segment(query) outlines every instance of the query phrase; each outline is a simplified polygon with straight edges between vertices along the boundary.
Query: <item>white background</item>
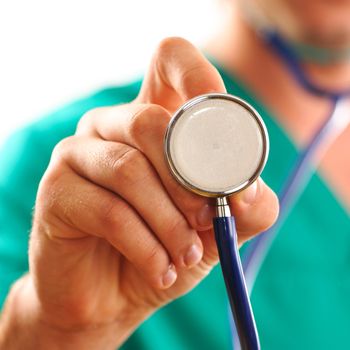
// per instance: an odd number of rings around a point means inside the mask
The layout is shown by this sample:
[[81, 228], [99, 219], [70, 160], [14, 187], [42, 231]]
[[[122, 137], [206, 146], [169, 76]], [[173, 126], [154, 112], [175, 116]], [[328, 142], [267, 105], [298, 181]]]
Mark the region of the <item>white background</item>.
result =
[[0, 143], [16, 128], [37, 118], [62, 104], [93, 90], [108, 85], [121, 83], [139, 76], [143, 73], [147, 66], [152, 52], [159, 41], [166, 36], [183, 36], [199, 46], [207, 40], [218, 26], [220, 13], [220, 0], [94, 0], [64, 0], [58, 1], [42, 0], [0, 1]]

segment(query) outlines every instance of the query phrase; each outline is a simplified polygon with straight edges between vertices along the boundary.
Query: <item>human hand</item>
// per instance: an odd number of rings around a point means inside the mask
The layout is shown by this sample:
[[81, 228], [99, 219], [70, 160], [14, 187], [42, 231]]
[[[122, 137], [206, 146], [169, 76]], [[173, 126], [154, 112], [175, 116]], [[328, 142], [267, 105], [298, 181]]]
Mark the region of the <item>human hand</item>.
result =
[[[158, 308], [189, 291], [204, 278], [219, 260], [211, 223], [214, 214], [208, 200], [187, 191], [172, 178], [164, 159], [163, 150], [164, 135], [173, 111], [190, 98], [207, 92], [225, 92], [225, 87], [217, 71], [194, 46], [181, 38], [169, 38], [160, 43], [138, 97], [130, 104], [94, 109], [82, 117], [75, 135], [60, 142], [54, 150], [50, 164], [41, 182], [38, 193], [30, 244], [30, 273], [26, 280], [26, 296], [35, 300], [35, 312], [44, 324], [58, 332], [89, 334], [99, 328], [98, 348], [113, 348], [121, 344], [139, 323]], [[230, 197], [230, 205], [236, 221], [240, 244], [272, 225], [278, 215], [278, 201], [271, 189], [259, 178], [254, 184], [240, 193]]]

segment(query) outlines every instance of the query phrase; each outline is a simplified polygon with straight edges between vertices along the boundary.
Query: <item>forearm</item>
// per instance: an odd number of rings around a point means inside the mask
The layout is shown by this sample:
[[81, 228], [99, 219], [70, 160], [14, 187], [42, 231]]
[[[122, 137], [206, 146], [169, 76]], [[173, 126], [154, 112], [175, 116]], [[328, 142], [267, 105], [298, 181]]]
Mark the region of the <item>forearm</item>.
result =
[[87, 350], [116, 349], [123, 343], [138, 325], [142, 322], [141, 318], [137, 319], [132, 319], [120, 320], [104, 325], [92, 327], [88, 329], [61, 329], [55, 326], [50, 325], [41, 318], [36, 301], [33, 297], [28, 276], [26, 276], [17, 281], [12, 288], [7, 299], [0, 323], [0, 350], [17, 350], [21, 349], [34, 350], [48, 349], [52, 350], [61, 349], [68, 350], [72, 349], [77, 350], [82, 349]]

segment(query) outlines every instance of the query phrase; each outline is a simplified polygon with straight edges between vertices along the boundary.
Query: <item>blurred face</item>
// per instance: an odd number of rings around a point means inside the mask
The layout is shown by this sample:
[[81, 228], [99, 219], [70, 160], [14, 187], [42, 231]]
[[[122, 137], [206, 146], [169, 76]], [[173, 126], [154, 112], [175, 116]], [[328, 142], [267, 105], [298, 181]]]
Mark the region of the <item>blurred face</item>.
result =
[[265, 17], [283, 33], [294, 40], [323, 47], [335, 48], [350, 47], [350, 0], [255, 0], [258, 6]]

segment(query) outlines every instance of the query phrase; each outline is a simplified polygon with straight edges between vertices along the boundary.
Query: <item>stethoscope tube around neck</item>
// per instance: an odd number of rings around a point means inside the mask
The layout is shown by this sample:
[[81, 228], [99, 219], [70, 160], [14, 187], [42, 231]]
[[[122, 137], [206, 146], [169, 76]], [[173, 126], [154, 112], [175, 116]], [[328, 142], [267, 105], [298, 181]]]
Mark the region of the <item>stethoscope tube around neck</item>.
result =
[[[315, 161], [318, 151], [332, 138], [332, 134], [337, 132], [335, 127], [341, 106], [341, 102], [346, 98], [350, 96], [350, 89], [339, 91], [332, 91], [316, 85], [308, 78], [292, 49], [284, 39], [275, 31], [268, 30], [260, 33], [263, 39], [280, 58], [296, 81], [307, 91], [314, 95], [322, 97], [328, 98], [332, 104], [331, 110], [327, 119], [322, 123], [313, 136], [306, 147], [300, 151], [278, 195], [280, 203], [280, 215], [275, 225], [252, 240], [242, 255], [242, 264], [248, 290], [251, 292], [254, 286], [255, 281], [261, 266], [271, 246], [279, 231], [278, 231], [292, 207], [296, 202], [314, 172], [316, 165]], [[234, 349], [239, 349], [239, 344], [232, 320], [230, 320]]]

